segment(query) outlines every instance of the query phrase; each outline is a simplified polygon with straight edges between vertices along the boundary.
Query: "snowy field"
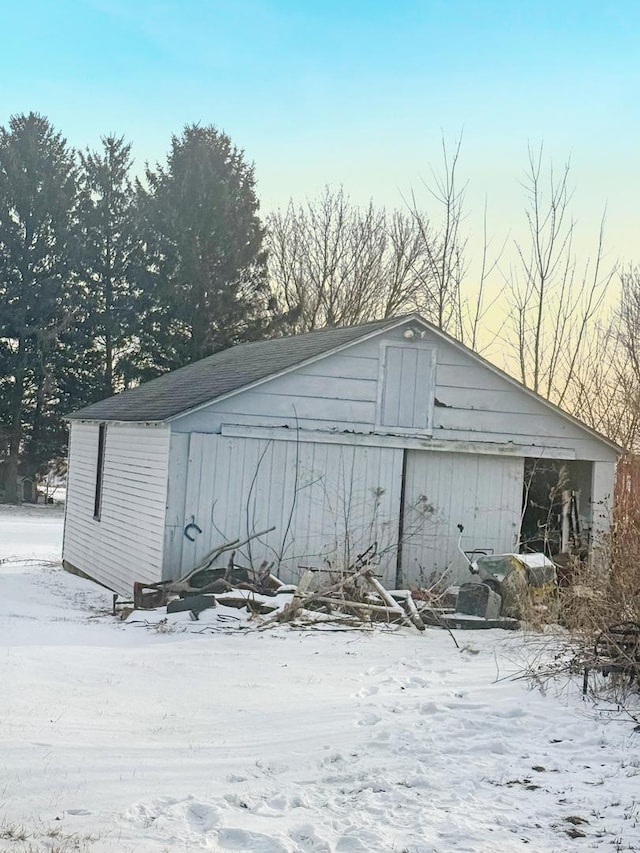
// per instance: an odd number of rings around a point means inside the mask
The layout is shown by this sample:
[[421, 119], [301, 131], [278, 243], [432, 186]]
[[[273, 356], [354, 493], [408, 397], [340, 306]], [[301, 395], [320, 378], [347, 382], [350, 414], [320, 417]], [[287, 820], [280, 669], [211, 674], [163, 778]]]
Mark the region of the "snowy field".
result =
[[198, 624], [178, 620], [170, 629], [120, 622], [109, 616], [110, 594], [43, 561], [59, 559], [63, 513], [52, 507], [18, 511], [0, 507], [0, 556], [23, 560], [0, 564], [0, 645], [2, 684], [0, 699], [0, 850], [15, 853], [86, 851], [253, 851], [257, 853], [409, 853], [640, 850], [640, 735], [630, 717], [582, 701], [579, 685], [564, 683], [543, 693], [507, 676], [518, 669], [525, 636], [498, 631], [457, 633], [461, 652], [444, 631], [301, 632], [283, 628], [262, 632], [206, 631]]

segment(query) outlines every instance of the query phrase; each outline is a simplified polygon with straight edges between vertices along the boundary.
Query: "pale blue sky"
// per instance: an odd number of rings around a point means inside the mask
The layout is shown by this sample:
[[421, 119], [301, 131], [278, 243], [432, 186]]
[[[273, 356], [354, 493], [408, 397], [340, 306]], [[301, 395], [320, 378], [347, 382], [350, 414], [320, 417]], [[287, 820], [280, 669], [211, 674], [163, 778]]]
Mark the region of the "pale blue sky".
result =
[[640, 262], [637, 248], [639, 179], [640, 5], [636, 0], [554, 0], [385, 0], [296, 0], [31, 0], [29, 4], [0, 3], [0, 124], [13, 113], [36, 109], [49, 117], [75, 147], [96, 146], [102, 133], [122, 133], [133, 142], [137, 165], [163, 158], [171, 135], [188, 122], [213, 123], [227, 132], [255, 164], [263, 210], [320, 191], [324, 184], [342, 184], [355, 200], [397, 205], [438, 160], [441, 129], [451, 139], [464, 130], [461, 174], [469, 179], [470, 229], [487, 195], [492, 232], [503, 234], [521, 224], [522, 194], [517, 184], [525, 166], [527, 145], [542, 142], [558, 164], [571, 155], [577, 214], [585, 231], [593, 232], [603, 206], [608, 205], [608, 243], [613, 254]]

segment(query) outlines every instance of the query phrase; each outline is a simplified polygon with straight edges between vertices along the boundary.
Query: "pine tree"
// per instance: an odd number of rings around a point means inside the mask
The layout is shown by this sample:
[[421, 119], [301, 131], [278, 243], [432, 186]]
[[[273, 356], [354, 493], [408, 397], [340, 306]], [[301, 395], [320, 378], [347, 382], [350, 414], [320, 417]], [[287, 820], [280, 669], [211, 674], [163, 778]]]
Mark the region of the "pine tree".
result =
[[233, 344], [262, 334], [267, 320], [269, 305], [265, 277], [264, 231], [259, 219], [253, 166], [246, 163], [243, 152], [234, 147], [228, 136], [211, 126], [186, 126], [181, 137], [173, 137], [166, 165], [147, 170], [147, 190], [138, 184], [142, 216], [147, 225], [146, 244], [153, 261], [148, 268], [147, 291], [153, 299], [153, 306], [144, 325], [145, 338], [142, 348], [148, 361], [142, 367], [147, 374], [164, 371], [198, 359]]
[[0, 340], [3, 352], [3, 376], [0, 405], [6, 454], [3, 470], [5, 500], [16, 501], [20, 460], [28, 459], [30, 476], [44, 461], [50, 446], [45, 436], [51, 425], [51, 410], [58, 400], [53, 365], [59, 337], [74, 325], [74, 266], [77, 256], [75, 207], [76, 203], [76, 167], [73, 155], [66, 142], [45, 117], [30, 113], [11, 117], [8, 128], [0, 128]]
[[126, 143], [123, 137], [102, 137], [102, 151], [80, 154], [81, 173], [80, 178], [81, 194], [80, 211], [83, 273], [88, 311], [88, 333], [95, 345], [94, 362], [97, 354], [95, 389], [91, 396], [108, 396], [125, 387], [130, 377], [130, 359], [137, 340], [140, 304], [140, 289], [136, 283], [140, 267], [140, 242], [136, 234], [135, 196], [129, 175], [131, 167], [131, 145]]

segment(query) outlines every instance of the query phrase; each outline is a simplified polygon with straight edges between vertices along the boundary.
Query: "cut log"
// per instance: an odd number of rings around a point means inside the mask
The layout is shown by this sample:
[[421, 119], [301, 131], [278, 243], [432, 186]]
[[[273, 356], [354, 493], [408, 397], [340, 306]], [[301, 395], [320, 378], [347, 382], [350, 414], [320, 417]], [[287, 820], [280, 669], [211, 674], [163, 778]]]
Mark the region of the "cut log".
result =
[[284, 608], [282, 612], [275, 617], [278, 621], [287, 622], [295, 618], [301, 610], [303, 605], [303, 600], [310, 586], [313, 579], [313, 573], [307, 570], [304, 574], [299, 583], [291, 601]]
[[402, 617], [402, 622], [407, 626], [411, 625], [412, 621], [405, 612], [402, 606], [398, 604], [384, 587], [376, 578], [369, 576], [368, 579], [370, 584], [389, 608], [399, 611]]
[[389, 593], [393, 599], [401, 603], [412, 623], [418, 630], [422, 631], [426, 630], [425, 624], [420, 615], [410, 590], [394, 590]]
[[386, 615], [390, 621], [398, 620], [403, 621], [407, 619], [405, 612], [400, 606], [396, 605], [392, 608], [387, 606], [373, 604], [333, 598], [325, 596], [314, 596], [314, 601], [328, 604], [333, 606], [333, 608], [344, 607], [365, 612], [378, 613]]

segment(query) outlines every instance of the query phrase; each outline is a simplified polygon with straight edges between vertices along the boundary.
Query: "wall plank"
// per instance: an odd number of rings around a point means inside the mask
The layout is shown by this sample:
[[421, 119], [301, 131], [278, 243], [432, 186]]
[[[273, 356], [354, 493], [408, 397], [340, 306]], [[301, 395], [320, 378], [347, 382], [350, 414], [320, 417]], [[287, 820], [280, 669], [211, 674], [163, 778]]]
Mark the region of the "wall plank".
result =
[[[249, 390], [213, 404], [173, 422], [172, 431], [219, 433], [223, 424], [299, 427], [303, 429], [374, 432], [379, 421], [377, 386], [384, 344], [395, 344], [409, 364], [413, 350], [399, 329], [378, 338], [366, 341]], [[512, 442], [518, 444], [539, 444], [541, 437], [559, 446], [576, 449], [576, 458], [614, 463], [616, 453], [597, 438], [454, 345], [428, 332], [416, 342], [415, 353], [429, 347], [435, 355], [435, 406], [432, 414], [434, 435], [445, 440], [460, 441]], [[427, 423], [420, 410], [432, 405], [434, 401], [423, 399], [425, 389], [430, 387], [424, 376], [429, 366], [426, 358], [414, 360], [413, 370], [399, 371], [396, 384], [390, 383], [386, 399], [389, 406], [396, 409], [397, 420]], [[379, 431], [402, 435], [404, 429], [399, 426], [382, 426]]]

